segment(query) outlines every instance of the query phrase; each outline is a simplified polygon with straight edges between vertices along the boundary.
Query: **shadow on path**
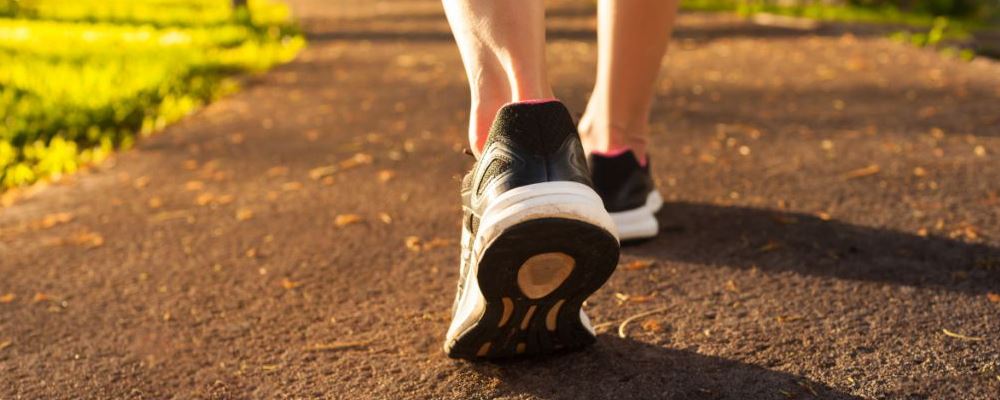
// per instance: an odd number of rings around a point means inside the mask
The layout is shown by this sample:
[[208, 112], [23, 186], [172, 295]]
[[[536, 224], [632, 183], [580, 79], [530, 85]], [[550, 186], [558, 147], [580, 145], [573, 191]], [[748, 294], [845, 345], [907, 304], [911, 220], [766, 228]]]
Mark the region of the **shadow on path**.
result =
[[[790, 38], [808, 36], [839, 36], [846, 32], [842, 29], [826, 28], [807, 30], [745, 24], [706, 27], [679, 26], [672, 36], [676, 40], [692, 40], [696, 42], [705, 42], [725, 38]], [[450, 42], [454, 40], [451, 32], [447, 30], [447, 25], [439, 30], [405, 30], [343, 29], [311, 31], [307, 36], [311, 42], [342, 41], [371, 41], [375, 42], [388, 41], [423, 42]], [[590, 29], [549, 28], [546, 34], [548, 40], [596, 41], [596, 30]], [[851, 32], [859, 36], [870, 36], [874, 33], [862, 32]]]
[[527, 394], [548, 399], [576, 399], [599, 398], [630, 399], [777, 399], [800, 398], [855, 399], [859, 398], [806, 378], [718, 357], [702, 355], [688, 350], [671, 349], [611, 335], [601, 335], [594, 347], [585, 351], [534, 361], [520, 361], [497, 364], [474, 365], [473, 369], [485, 378], [499, 380], [496, 396]]
[[790, 271], [801, 274], [929, 288], [980, 294], [1000, 287], [1000, 248], [935, 236], [923, 237], [898, 231], [860, 226], [832, 220], [824, 220], [811, 215], [752, 208], [677, 202], [665, 204], [659, 215], [662, 233], [658, 237], [631, 247], [626, 251], [634, 255], [709, 265], [729, 265], [744, 268], [756, 267], [766, 272]]

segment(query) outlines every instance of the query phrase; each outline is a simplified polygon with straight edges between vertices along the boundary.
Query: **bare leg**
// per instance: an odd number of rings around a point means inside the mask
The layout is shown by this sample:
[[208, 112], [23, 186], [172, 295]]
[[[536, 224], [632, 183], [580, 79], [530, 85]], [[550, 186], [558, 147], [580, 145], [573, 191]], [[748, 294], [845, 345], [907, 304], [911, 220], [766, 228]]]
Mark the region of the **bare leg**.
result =
[[649, 118], [654, 92], [654, 85], [672, 30], [679, 0], [600, 0], [598, 11], [598, 67], [596, 83], [585, 113], [580, 123], [580, 131], [587, 151], [612, 152], [631, 148], [640, 159], [645, 157], [648, 140]]
[[469, 81], [471, 93], [471, 104], [469, 134], [471, 148], [478, 153], [485, 142], [488, 131], [497, 110], [506, 103], [519, 101], [550, 98], [554, 96], [546, 74], [544, 4], [538, 0], [443, 0], [446, 14], [460, 51]]

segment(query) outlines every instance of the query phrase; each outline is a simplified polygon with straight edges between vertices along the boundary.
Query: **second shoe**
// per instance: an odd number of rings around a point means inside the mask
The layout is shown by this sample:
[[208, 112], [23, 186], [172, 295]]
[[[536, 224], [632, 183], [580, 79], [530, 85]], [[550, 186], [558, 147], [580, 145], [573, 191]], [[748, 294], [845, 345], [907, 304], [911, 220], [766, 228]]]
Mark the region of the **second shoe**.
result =
[[651, 238], [657, 235], [659, 227], [655, 214], [663, 206], [663, 200], [651, 176], [648, 157], [642, 163], [630, 149], [618, 153], [605, 155], [591, 154], [590, 159], [594, 187], [602, 198], [605, 206], [615, 222], [620, 240], [624, 241]]

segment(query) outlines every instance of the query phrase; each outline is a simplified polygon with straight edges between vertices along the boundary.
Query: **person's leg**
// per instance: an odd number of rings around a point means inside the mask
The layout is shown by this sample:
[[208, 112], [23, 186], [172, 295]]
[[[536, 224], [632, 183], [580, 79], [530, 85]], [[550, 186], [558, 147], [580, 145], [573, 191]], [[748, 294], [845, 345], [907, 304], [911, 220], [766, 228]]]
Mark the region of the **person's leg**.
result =
[[497, 110], [506, 103], [549, 98], [553, 97], [546, 71], [545, 44], [544, 2], [537, 0], [443, 0], [445, 11], [463, 59], [471, 90], [471, 105], [469, 135], [472, 149], [478, 154], [486, 140], [486, 136]]
[[654, 85], [672, 30], [679, 0], [600, 0], [598, 8], [598, 66], [596, 83], [586, 110], [579, 126], [584, 145], [588, 152], [615, 153], [630, 148], [640, 159], [645, 157], [648, 140], [649, 115], [654, 93]]
[[590, 182], [590, 173], [572, 115], [561, 102], [553, 99], [545, 68], [544, 39], [544, 3], [540, 0], [444, 0], [445, 8], [466, 67], [473, 97], [469, 139], [478, 156], [460, 186], [463, 215], [459, 283], [443, 350], [451, 357], [477, 359], [537, 355], [587, 346], [597, 338], [582, 308], [583, 301], [606, 282], [616, 267], [619, 256], [619, 243], [613, 221]]

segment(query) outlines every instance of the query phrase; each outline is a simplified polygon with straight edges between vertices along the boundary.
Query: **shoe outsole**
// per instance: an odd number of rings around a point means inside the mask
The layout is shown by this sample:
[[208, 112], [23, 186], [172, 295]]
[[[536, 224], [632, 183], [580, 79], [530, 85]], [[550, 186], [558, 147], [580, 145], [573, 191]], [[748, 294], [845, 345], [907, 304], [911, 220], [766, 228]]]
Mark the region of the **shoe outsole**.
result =
[[[485, 300], [484, 312], [477, 322], [458, 337], [448, 351], [449, 357], [471, 359], [497, 359], [545, 354], [587, 346], [595, 341], [593, 333], [581, 320], [581, 307], [586, 298], [602, 286], [612, 274], [618, 262], [619, 244], [615, 236], [603, 228], [582, 221], [564, 218], [540, 218], [519, 223], [508, 228], [486, 247], [479, 262], [476, 278]], [[554, 286], [541, 292], [525, 287], [524, 268], [538, 268], [540, 254], [550, 264], [564, 258], [572, 270], [567, 274], [557, 271], [551, 275]]]

